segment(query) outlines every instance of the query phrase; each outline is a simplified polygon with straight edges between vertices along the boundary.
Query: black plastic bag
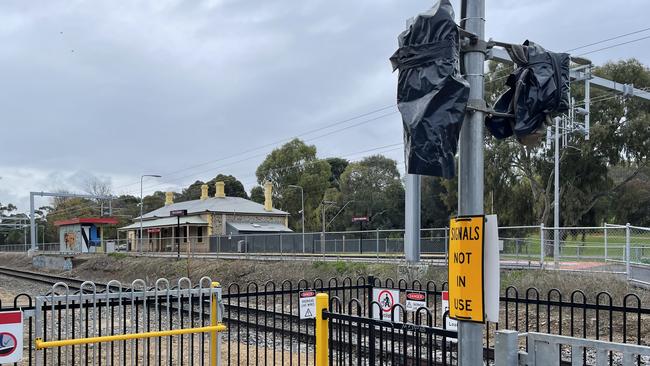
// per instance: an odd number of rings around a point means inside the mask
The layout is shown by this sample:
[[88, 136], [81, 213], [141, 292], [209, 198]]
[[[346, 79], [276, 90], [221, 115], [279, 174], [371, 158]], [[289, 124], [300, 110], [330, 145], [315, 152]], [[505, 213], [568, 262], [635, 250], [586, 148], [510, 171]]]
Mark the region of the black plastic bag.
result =
[[569, 106], [569, 55], [565, 53], [555, 53], [547, 51], [542, 47], [532, 42], [527, 41], [522, 45], [510, 45], [507, 49], [512, 59], [518, 67], [509, 76], [506, 82], [509, 89], [499, 97], [494, 106], [496, 112], [511, 114], [513, 117], [489, 116], [486, 120], [486, 126], [493, 136], [499, 139], [506, 138], [514, 134], [520, 143], [527, 145], [537, 143], [544, 134], [544, 121], [551, 114], [567, 111]]
[[454, 19], [452, 6], [448, 0], [442, 0], [427, 13], [418, 15], [408, 29], [399, 35], [399, 48], [390, 59], [394, 70], [399, 69], [397, 96], [398, 106], [403, 122], [407, 173], [412, 174], [438, 176], [450, 178], [455, 176], [455, 159], [460, 131], [464, 117], [469, 94], [469, 84], [460, 76], [459, 65], [459, 31]]

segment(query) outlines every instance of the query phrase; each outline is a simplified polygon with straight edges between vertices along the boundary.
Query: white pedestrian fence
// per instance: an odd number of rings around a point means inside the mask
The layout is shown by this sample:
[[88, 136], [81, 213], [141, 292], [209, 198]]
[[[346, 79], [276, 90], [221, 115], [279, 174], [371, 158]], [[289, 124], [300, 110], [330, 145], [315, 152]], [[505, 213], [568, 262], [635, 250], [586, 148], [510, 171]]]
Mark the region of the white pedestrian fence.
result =
[[[574, 365], [593, 365], [597, 366], [616, 365], [647, 365], [650, 361], [650, 347], [633, 344], [619, 343], [558, 335], [530, 332], [521, 334], [516, 331], [508, 330], [500, 330], [496, 332], [495, 349], [495, 365], [504, 366], [555, 366], [567, 363]], [[526, 346], [524, 350], [520, 350], [519, 336], [526, 338]]]

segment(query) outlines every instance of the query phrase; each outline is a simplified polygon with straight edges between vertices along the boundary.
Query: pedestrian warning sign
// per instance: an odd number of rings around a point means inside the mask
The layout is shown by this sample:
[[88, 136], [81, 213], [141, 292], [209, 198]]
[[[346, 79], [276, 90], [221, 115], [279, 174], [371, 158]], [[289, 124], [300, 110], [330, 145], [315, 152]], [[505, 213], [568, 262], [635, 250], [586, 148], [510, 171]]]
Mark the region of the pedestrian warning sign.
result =
[[373, 288], [373, 301], [372, 310], [373, 318], [397, 322], [401, 321], [401, 307], [399, 307], [393, 312], [393, 308], [400, 303], [400, 291], [395, 289]]
[[21, 361], [23, 349], [23, 320], [21, 311], [11, 311], [7, 312], [0, 312], [0, 364], [16, 363]]
[[312, 290], [307, 290], [299, 292], [299, 306], [300, 318], [301, 320], [306, 319], [315, 319], [316, 315], [316, 303], [315, 299], [316, 295], [316, 292]]
[[463, 321], [484, 322], [485, 318], [484, 305], [484, 261], [483, 257], [484, 247], [484, 215], [459, 217], [450, 221], [448, 266], [449, 300], [450, 304], [449, 316], [454, 319]]

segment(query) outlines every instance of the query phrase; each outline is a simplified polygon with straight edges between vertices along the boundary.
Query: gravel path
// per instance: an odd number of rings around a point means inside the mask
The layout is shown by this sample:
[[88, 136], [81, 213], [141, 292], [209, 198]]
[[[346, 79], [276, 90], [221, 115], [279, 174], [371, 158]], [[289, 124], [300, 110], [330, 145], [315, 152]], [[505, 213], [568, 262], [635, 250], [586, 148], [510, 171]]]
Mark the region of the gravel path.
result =
[[[13, 307], [14, 298], [19, 294], [26, 293], [33, 297], [45, 294], [52, 288], [45, 284], [41, 284], [26, 280], [14, 278], [9, 276], [0, 275], [0, 308]], [[21, 297], [18, 305], [27, 305], [28, 301], [25, 297]]]

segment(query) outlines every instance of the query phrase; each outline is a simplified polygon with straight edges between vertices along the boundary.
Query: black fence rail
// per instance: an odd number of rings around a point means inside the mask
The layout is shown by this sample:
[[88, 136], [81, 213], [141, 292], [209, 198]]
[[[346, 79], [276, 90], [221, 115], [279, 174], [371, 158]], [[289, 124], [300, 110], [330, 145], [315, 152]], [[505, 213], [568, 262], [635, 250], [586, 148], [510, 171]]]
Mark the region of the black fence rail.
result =
[[[370, 360], [414, 364], [454, 364], [456, 349], [451, 334], [444, 331], [445, 311], [442, 305], [442, 293], [447, 287], [446, 283], [382, 279], [371, 277], [325, 279], [240, 284], [233, 284], [223, 287], [223, 319], [229, 330], [222, 335], [223, 365], [314, 365], [314, 320], [299, 320], [299, 291], [307, 289], [327, 293], [332, 301], [330, 309], [331, 317], [332, 358], [338, 365], [356, 364], [360, 357], [365, 365]], [[581, 291], [564, 294], [555, 289], [543, 293], [533, 287], [523, 291], [510, 286], [502, 293], [499, 323], [486, 323], [484, 334], [485, 356], [492, 359], [495, 329], [531, 331], [650, 346], [650, 307], [637, 295], [630, 293], [618, 299], [606, 292], [587, 294]], [[188, 326], [209, 324], [208, 299], [203, 296], [174, 296], [161, 294], [157, 299], [137, 300], [132, 306], [138, 330], [158, 329], [160, 321]], [[68, 306], [74, 319], [66, 324], [64, 304], [39, 310], [57, 318], [54, 323], [59, 334], [71, 331], [76, 337], [89, 334], [90, 315], [97, 311], [100, 321], [116, 319], [125, 322], [131, 320], [117, 315], [126, 313], [125, 304], [116, 302], [80, 303], [71, 300]], [[426, 311], [410, 312], [402, 311], [399, 323], [389, 319], [373, 319], [370, 308], [374, 288], [400, 289], [403, 300], [405, 290], [419, 290], [426, 293]], [[163, 353], [178, 360], [178, 364], [209, 364], [205, 334], [164, 340], [156, 345], [153, 340], [134, 349], [139, 358]], [[21, 293], [11, 302], [0, 302], [0, 310], [22, 309], [25, 315], [24, 365], [33, 365], [35, 298]], [[75, 364], [93, 364], [85, 346], [75, 351]], [[113, 348], [123, 347], [124, 343], [101, 345], [99, 358], [113, 357]], [[98, 324], [99, 331], [123, 330], [123, 325]], [[57, 355], [46, 360], [47, 364], [67, 364]]]

